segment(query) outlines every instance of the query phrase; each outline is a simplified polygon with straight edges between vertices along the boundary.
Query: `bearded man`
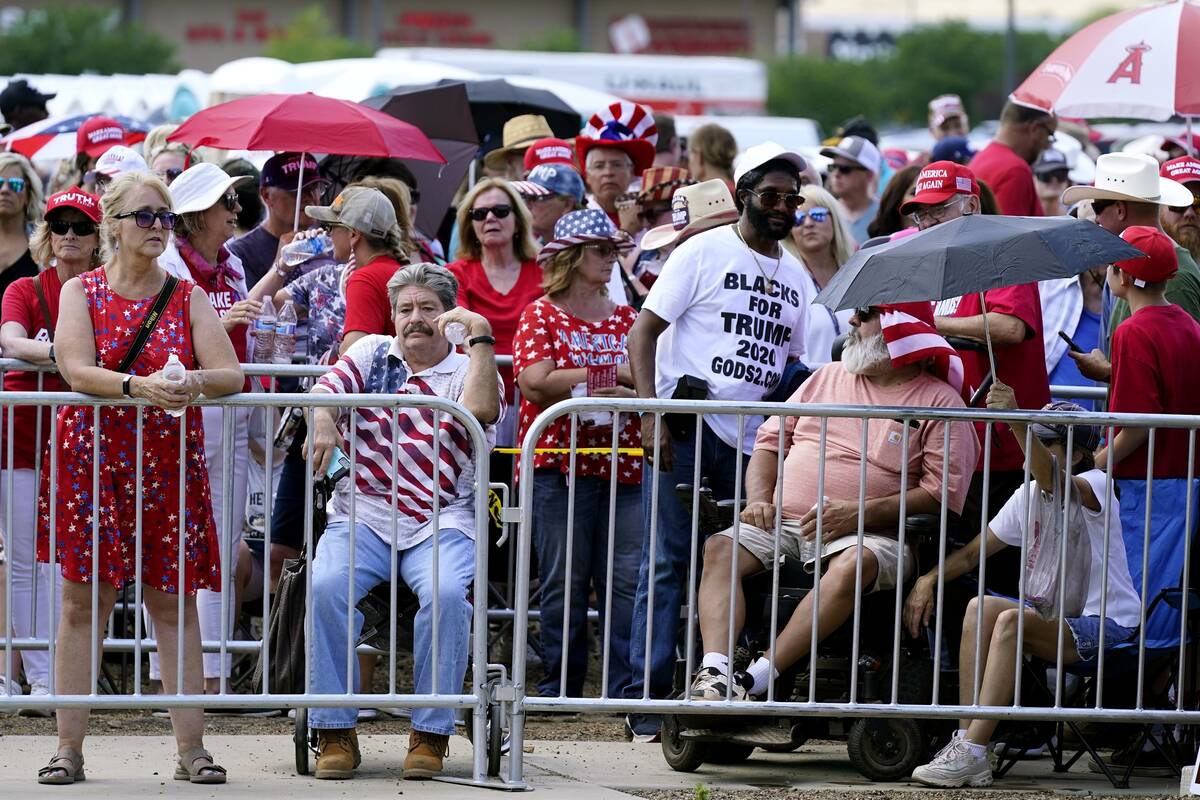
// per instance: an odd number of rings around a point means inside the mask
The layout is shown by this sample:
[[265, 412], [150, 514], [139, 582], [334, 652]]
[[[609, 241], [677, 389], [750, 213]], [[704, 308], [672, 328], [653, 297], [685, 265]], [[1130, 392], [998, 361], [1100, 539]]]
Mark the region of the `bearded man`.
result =
[[1184, 156], [1167, 162], [1162, 167], [1161, 176], [1182, 184], [1193, 194], [1193, 202], [1186, 206], [1161, 206], [1161, 220], [1164, 231], [1178, 244], [1185, 248], [1191, 255], [1193, 259], [1200, 259], [1200, 178], [1200, 160], [1190, 156]]
[[[813, 546], [817, 529], [818, 503], [822, 502], [822, 539], [817, 641], [829, 636], [851, 616], [859, 595], [895, 588], [901, 557], [905, 576], [913, 577], [913, 553], [897, 541], [902, 496], [909, 514], [939, 514], [943, 480], [951, 512], [961, 512], [980, 447], [970, 423], [933, 420], [907, 422], [908, 485], [901, 484], [905, 422], [878, 418], [867, 424], [867, 447], [864, 453], [861, 418], [828, 418], [823, 453], [820, 417], [772, 417], [760, 426], [745, 477], [747, 504], [741, 515], [736, 555], [733, 527], [712, 536], [706, 543], [698, 611], [705, 655], [690, 687], [693, 700], [743, 700], [763, 694], [778, 675], [808, 655], [812, 639], [814, 593], [806, 595], [777, 639], [774, 665], [764, 655], [731, 676], [728, 650], [730, 583], [735, 584], [735, 641], [745, 617], [742, 579], [772, 567], [778, 534], [780, 555], [804, 559], [805, 568], [813, 572], [817, 555]], [[936, 334], [929, 302], [857, 309], [850, 322], [852, 329], [840, 361], [822, 366], [790, 398], [788, 403], [961, 408], [963, 369], [958, 355]], [[780, 424], [783, 428], [782, 496], [776, 496]], [[856, 579], [860, 514], [863, 526], [861, 584]], [[861, 462], [867, 460], [865, 502], [859, 505]], [[825, 468], [823, 503], [817, 495], [819, 464]], [[944, 451], [944, 426], [949, 425], [949, 448]]]

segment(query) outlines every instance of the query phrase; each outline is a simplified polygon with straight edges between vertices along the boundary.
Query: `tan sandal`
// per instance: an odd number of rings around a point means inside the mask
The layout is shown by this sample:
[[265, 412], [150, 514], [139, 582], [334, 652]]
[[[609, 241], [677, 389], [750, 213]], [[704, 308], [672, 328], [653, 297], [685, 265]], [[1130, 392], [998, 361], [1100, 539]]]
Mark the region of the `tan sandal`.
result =
[[[179, 755], [176, 769], [174, 775], [174, 780], [186, 780], [194, 784], [226, 784], [227, 776], [226, 769], [215, 764], [211, 754], [202, 747], [197, 747]], [[209, 763], [196, 763], [205, 761]]]
[[71, 747], [61, 747], [52, 758], [45, 767], [41, 768], [38, 773], [38, 783], [49, 785], [67, 785], [85, 781], [84, 760], [80, 752]]

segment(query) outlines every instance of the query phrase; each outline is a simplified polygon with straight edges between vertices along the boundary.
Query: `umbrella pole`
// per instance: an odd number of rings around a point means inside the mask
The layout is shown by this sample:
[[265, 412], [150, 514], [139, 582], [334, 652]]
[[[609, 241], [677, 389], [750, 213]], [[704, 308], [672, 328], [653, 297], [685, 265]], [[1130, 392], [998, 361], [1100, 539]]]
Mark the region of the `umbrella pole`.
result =
[[1193, 143], [1193, 132], [1192, 117], [1190, 115], [1185, 116], [1187, 136], [1187, 149], [1189, 156], [1194, 156], [1196, 155]]
[[984, 292], [980, 291], [979, 295], [984, 324], [986, 344], [991, 373], [994, 381], [998, 381], [998, 374], [997, 374], [992, 341], [990, 334], [990, 325], [988, 321]]
[[298, 232], [299, 228], [299, 219], [302, 200], [304, 182], [304, 171], [306, 159], [306, 152], [301, 152], [300, 167], [297, 182], [297, 188], [295, 201], [294, 218], [293, 233]]

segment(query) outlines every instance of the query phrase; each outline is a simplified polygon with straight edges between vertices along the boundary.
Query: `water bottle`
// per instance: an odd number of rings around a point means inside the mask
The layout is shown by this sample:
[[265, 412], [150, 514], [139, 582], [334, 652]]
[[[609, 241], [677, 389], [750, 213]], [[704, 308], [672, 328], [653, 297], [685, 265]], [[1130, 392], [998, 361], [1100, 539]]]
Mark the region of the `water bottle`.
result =
[[294, 306], [293, 301], [289, 299], [280, 311], [275, 323], [273, 344], [274, 352], [274, 363], [281, 364], [291, 364], [296, 340], [297, 317]]
[[[816, 539], [809, 540], [802, 537], [800, 541], [800, 559], [802, 564], [816, 560], [819, 554], [816, 545]], [[829, 496], [824, 496], [820, 504], [815, 503], [810, 511], [818, 511], [818, 505], [822, 505], [829, 502]], [[822, 544], [828, 541], [827, 537], [823, 536]]]
[[252, 334], [254, 338], [254, 345], [252, 358], [255, 363], [272, 363], [274, 354], [274, 340], [276, 321], [276, 313], [270, 296], [263, 297], [261, 310], [252, 327]]
[[456, 347], [464, 343], [466, 339], [467, 328], [463, 323], [455, 321], [446, 324], [444, 331], [444, 336], [451, 345]]
[[[181, 386], [185, 383], [187, 370], [176, 354], [172, 353], [162, 371], [164, 379], [169, 383]], [[171, 410], [167, 410], [167, 413], [174, 417], [181, 417], [185, 412], [185, 408]]]
[[333, 244], [329, 234], [323, 233], [318, 235], [307, 238], [295, 240], [283, 246], [280, 252], [280, 258], [283, 263], [290, 267], [298, 265], [317, 257], [327, 257], [333, 254]]

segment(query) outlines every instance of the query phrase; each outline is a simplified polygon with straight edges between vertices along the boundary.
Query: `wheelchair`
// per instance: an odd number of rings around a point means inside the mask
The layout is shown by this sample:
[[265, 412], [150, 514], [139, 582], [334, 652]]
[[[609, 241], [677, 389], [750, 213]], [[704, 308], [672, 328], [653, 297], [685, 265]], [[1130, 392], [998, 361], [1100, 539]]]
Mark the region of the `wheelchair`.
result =
[[[948, 739], [954, 728], [954, 721], [897, 717], [775, 716], [664, 715], [662, 730], [662, 751], [667, 764], [676, 771], [692, 772], [704, 764], [732, 764], [748, 759], [756, 747], [771, 752], [792, 752], [811, 738], [845, 740], [850, 760], [861, 774], [874, 781], [904, 780]], [[861, 597], [859, 659], [853, 664], [853, 625], [848, 621], [818, 644], [815, 673], [810, 674], [810, 657], [781, 673], [774, 686], [776, 700], [804, 703], [812, 696], [819, 703], [849, 702], [852, 676], [856, 675], [858, 703], [891, 703], [892, 672], [898, 673], [897, 702], [904, 704], [931, 704], [934, 663], [926, 639], [905, 638], [900, 642], [898, 663], [893, 663], [895, 593], [891, 590]], [[730, 669], [744, 669], [757, 653], [769, 651], [773, 572], [765, 570], [744, 580], [746, 620]], [[780, 557], [777, 631], [781, 631], [813, 585], [813, 577], [798, 559]], [[706, 534], [732, 526], [734, 518], [732, 503], [714, 503], [707, 489], [700, 489], [700, 521]], [[912, 516], [906, 522], [906, 539], [919, 555], [937, 527], [936, 517]], [[691, 680], [682, 657], [676, 664], [675, 697], [686, 697]], [[957, 695], [957, 675], [943, 674], [939, 694], [953, 702]], [[681, 483], [676, 492], [690, 504], [692, 488]]]

